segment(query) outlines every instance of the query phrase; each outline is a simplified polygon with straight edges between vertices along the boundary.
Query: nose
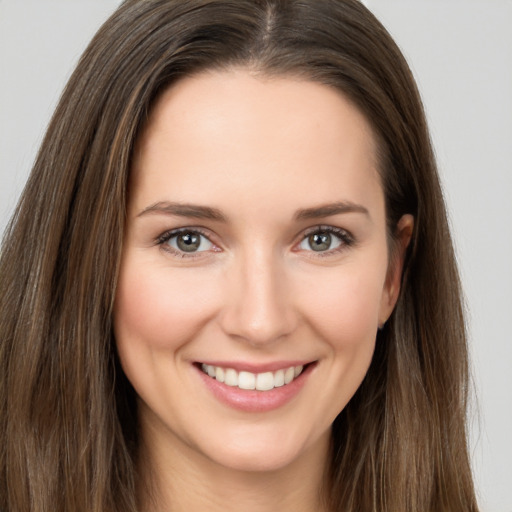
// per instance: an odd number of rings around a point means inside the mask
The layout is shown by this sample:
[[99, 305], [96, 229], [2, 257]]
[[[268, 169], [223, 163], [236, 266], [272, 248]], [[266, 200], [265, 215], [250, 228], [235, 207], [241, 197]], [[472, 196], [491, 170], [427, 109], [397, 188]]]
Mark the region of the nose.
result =
[[223, 331], [230, 336], [246, 342], [254, 346], [264, 346], [290, 335], [296, 327], [298, 319], [289, 291], [288, 280], [279, 257], [262, 252], [258, 253], [254, 252], [241, 259], [230, 270], [226, 285], [225, 295], [226, 299], [225, 306], [221, 315], [221, 323]]

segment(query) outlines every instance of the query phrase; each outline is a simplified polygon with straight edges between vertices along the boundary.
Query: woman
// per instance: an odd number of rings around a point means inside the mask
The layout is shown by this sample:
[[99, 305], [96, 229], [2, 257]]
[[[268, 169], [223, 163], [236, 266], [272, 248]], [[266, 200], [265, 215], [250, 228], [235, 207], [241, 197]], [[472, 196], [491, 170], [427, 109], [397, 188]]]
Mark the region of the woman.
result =
[[1, 413], [0, 508], [8, 510], [222, 510], [477, 510], [466, 445], [467, 356], [459, 284], [443, 202], [420, 99], [404, 59], [384, 29], [356, 0], [277, 1], [127, 0], [102, 27], [83, 56], [62, 97], [5, 240], [1, 262]]

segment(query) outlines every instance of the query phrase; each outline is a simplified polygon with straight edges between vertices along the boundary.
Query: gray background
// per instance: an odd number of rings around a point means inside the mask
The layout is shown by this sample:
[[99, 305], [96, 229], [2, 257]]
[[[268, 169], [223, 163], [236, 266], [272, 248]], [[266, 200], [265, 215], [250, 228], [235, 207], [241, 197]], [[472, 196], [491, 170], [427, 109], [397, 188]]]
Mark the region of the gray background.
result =
[[[512, 0], [366, 0], [367, 4], [391, 32], [409, 60], [423, 94], [447, 198], [467, 300], [476, 397], [471, 413], [471, 447], [480, 502], [484, 512], [512, 512], [512, 339], [510, 325], [512, 311]], [[120, 2], [116, 0], [0, 0], [0, 233], [4, 229], [25, 181], [47, 123], [64, 84], [83, 49], [100, 24]]]

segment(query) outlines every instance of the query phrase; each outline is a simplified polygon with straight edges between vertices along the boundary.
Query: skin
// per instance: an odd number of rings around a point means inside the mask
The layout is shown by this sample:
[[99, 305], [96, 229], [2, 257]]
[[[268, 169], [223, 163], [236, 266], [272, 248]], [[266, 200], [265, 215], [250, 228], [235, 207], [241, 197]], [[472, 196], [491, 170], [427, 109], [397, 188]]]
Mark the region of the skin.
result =
[[[247, 69], [205, 73], [181, 80], [160, 96], [137, 146], [133, 164], [126, 233], [115, 311], [115, 334], [122, 366], [138, 395], [142, 442], [141, 461], [144, 474], [150, 474], [155, 494], [150, 505], [147, 496], [140, 498], [153, 510], [323, 510], [319, 497], [328, 456], [331, 424], [356, 391], [368, 369], [374, 349], [377, 328], [388, 319], [398, 298], [402, 257], [412, 232], [413, 218], [404, 215], [398, 226], [398, 258], [390, 265], [383, 192], [377, 167], [375, 141], [370, 127], [360, 112], [338, 92], [316, 83], [290, 78], [265, 78]], [[264, 412], [245, 412], [220, 402], [205, 385], [195, 363], [209, 360], [260, 363], [304, 360], [315, 364], [299, 393], [283, 406]], [[163, 242], [162, 234], [179, 228], [200, 229], [203, 235], [201, 249], [193, 253], [177, 252], [176, 237]], [[223, 219], [196, 217], [193, 212], [177, 214], [161, 208], [164, 203], [192, 204], [216, 209]], [[343, 237], [333, 233], [328, 250], [313, 251], [308, 237], [312, 229], [327, 230], [326, 226], [342, 231]], [[318, 207], [342, 203], [352, 206], [347, 212], [318, 211]], [[298, 210], [317, 209], [315, 216], [297, 215]]]

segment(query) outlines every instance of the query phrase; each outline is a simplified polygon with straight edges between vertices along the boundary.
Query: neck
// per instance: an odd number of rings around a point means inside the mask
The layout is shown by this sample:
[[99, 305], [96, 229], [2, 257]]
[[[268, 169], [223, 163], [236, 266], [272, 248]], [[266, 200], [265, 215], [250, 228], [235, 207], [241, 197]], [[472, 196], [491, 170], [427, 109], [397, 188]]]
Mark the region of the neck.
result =
[[297, 512], [317, 512], [326, 511], [322, 495], [329, 449], [329, 436], [327, 435], [289, 464], [270, 471], [245, 471], [220, 465], [185, 444], [172, 442], [158, 445], [145, 442], [141, 448], [140, 457], [140, 474], [146, 476], [144, 487], [140, 492], [141, 510], [145, 512], [176, 512], [202, 510], [213, 512], [268, 512], [278, 510], [293, 510]]

